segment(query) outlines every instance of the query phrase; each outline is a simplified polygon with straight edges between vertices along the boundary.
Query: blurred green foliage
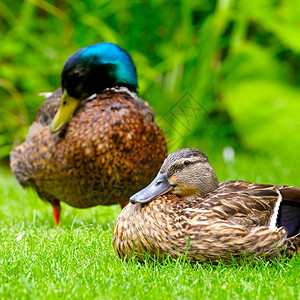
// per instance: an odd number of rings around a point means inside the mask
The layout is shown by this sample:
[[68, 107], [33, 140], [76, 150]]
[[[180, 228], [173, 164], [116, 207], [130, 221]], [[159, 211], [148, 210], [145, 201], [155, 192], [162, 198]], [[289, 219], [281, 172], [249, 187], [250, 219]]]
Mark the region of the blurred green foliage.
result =
[[53, 91], [60, 86], [60, 73], [64, 62], [77, 48], [104, 41], [116, 43], [127, 50], [132, 56], [138, 71], [141, 97], [149, 102], [154, 109], [159, 123], [167, 135], [170, 145], [170, 151], [180, 147], [198, 147], [209, 154], [218, 152], [227, 146], [250, 153], [256, 151], [283, 155], [287, 158], [296, 158], [300, 144], [300, 101], [299, 77], [300, 51], [300, 2], [296, 0], [192, 0], [171, 1], [166, 0], [132, 1], [26, 0], [0, 1], [0, 36], [1, 40], [0, 55], [0, 159], [7, 162], [10, 149], [24, 140], [29, 126], [39, 105], [44, 101], [37, 93]]

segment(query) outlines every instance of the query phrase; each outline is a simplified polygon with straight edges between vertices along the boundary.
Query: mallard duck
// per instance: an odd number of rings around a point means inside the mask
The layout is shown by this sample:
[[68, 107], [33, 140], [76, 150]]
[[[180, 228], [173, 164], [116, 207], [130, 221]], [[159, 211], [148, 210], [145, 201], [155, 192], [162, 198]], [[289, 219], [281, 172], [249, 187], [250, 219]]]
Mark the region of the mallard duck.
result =
[[300, 244], [299, 230], [300, 226], [300, 188], [288, 186], [282, 186], [259, 184], [241, 181], [234, 181], [218, 182], [216, 175], [206, 155], [198, 149], [180, 149], [170, 154], [164, 162], [156, 177], [147, 187], [135, 194], [130, 199], [131, 203], [121, 211], [115, 225], [113, 243], [115, 251], [120, 258], [129, 257], [134, 253], [142, 261], [146, 253], [159, 258], [165, 254], [169, 254], [174, 258], [184, 254], [192, 262], [199, 262], [208, 261], [215, 262], [219, 260], [228, 261], [233, 257], [237, 258], [249, 255], [272, 257], [277, 255], [279, 251], [297, 252], [297, 248]]
[[128, 53], [117, 45], [109, 43], [101, 43], [80, 49], [68, 58], [64, 65], [62, 73], [62, 87], [54, 93], [46, 94], [46, 99], [38, 111], [24, 143], [13, 150], [10, 155], [12, 171], [22, 186], [35, 188], [41, 199], [49, 202], [53, 207], [54, 222], [58, 225], [60, 213], [60, 200], [74, 207], [85, 208], [97, 205], [109, 205], [119, 203], [124, 205], [131, 195], [150, 182], [155, 175], [167, 154], [166, 143], [162, 132], [155, 122], [153, 110], [146, 102], [137, 97], [138, 84], [136, 70], [132, 60]]

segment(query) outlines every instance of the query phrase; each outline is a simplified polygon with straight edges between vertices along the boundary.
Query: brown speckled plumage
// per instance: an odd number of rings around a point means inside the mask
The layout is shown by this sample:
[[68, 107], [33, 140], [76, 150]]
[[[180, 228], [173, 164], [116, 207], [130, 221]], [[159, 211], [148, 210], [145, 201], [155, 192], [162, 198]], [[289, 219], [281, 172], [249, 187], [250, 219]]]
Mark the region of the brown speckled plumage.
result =
[[11, 154], [11, 168], [21, 185], [25, 187], [30, 186], [36, 189], [40, 197], [55, 206], [61, 201], [65, 202], [74, 207], [85, 208], [97, 205], [109, 205], [128, 201], [129, 196], [150, 182], [157, 172], [167, 153], [165, 140], [162, 132], [155, 123], [153, 111], [149, 105], [124, 88], [112, 88], [104, 91], [98, 95], [96, 99], [82, 102], [77, 110], [66, 126], [55, 134], [50, 132], [50, 124], [59, 106], [61, 99], [61, 90], [48, 97], [37, 113], [35, 121], [30, 128], [26, 142], [14, 149]]
[[[191, 195], [187, 197], [170, 193], [162, 195], [147, 203], [129, 204], [120, 214], [115, 225], [113, 245], [119, 258], [130, 257], [134, 252], [141, 261], [147, 252], [152, 256], [168, 254], [175, 257], [185, 254], [188, 248], [187, 257], [190, 261], [230, 261], [232, 256], [238, 258], [243, 254], [271, 257], [276, 256], [278, 251], [297, 252], [297, 247], [300, 247], [300, 238], [295, 234], [288, 238], [288, 230], [279, 223], [278, 211], [281, 197], [281, 204], [295, 205], [294, 211], [298, 211], [298, 224], [296, 216], [296, 227], [299, 233], [300, 215], [300, 188], [249, 183], [241, 181], [218, 182], [217, 188], [203, 195]], [[193, 172], [212, 173], [207, 170], [204, 162], [185, 167], [191, 176], [185, 177], [188, 185], [190, 180], [196, 176]], [[160, 171], [172, 170], [172, 163], [168, 157]], [[183, 168], [175, 174], [176, 180], [180, 178]], [[172, 190], [176, 192], [176, 182]]]

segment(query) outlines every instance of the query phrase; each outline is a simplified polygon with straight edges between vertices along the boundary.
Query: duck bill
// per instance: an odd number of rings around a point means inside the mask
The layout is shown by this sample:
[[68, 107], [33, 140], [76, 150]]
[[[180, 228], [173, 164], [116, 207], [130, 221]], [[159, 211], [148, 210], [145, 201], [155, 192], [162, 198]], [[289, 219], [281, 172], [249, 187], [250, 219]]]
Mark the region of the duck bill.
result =
[[170, 191], [174, 188], [173, 187], [169, 182], [166, 175], [167, 175], [165, 171], [165, 173], [159, 173], [156, 177], [148, 186], [132, 196], [131, 195], [130, 201], [132, 204], [139, 203], [146, 203], [152, 201], [153, 199]]
[[51, 124], [51, 132], [54, 133], [61, 129], [69, 120], [78, 106], [80, 102], [79, 100], [72, 97], [67, 94], [66, 90], [64, 90], [61, 101], [60, 106]]

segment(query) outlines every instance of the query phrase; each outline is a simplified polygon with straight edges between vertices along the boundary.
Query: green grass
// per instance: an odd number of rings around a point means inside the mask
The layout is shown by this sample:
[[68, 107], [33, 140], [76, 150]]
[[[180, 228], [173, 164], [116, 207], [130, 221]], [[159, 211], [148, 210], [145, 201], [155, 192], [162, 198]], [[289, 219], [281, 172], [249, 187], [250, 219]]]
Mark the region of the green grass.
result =
[[[235, 265], [191, 265], [185, 262], [164, 260], [162, 263], [146, 261], [143, 265], [133, 260], [128, 263], [117, 259], [112, 246], [112, 232], [114, 222], [120, 210], [118, 206], [100, 207], [84, 210], [74, 209], [63, 205], [60, 228], [54, 229], [50, 206], [42, 202], [33, 191], [21, 189], [7, 169], [0, 169], [0, 298], [27, 299], [25, 298], [50, 299], [64, 298], [71, 299], [95, 298], [102, 299], [130, 299], [135, 298], [164, 299], [289, 299], [299, 299], [300, 257], [289, 259], [283, 258], [274, 263], [257, 260], [249, 264]], [[300, 169], [293, 167], [297, 162], [289, 159], [289, 164], [274, 158], [251, 157], [238, 155], [235, 164], [226, 164], [216, 155], [211, 161], [215, 168], [220, 180], [239, 178], [254, 181], [291, 184], [297, 185], [297, 175]]]
[[[131, 54], [138, 70], [141, 97], [148, 101], [154, 109], [159, 124], [167, 136], [171, 151], [184, 146], [201, 148], [210, 158], [220, 180], [239, 179], [257, 182], [300, 186], [299, 177], [299, 94], [300, 44], [297, 29], [299, 24], [300, 8], [299, 1], [239, 0], [145, 1], [141, 4], [134, 1], [91, 1], [65, 0], [52, 2], [41, 0], [0, 1], [0, 98], [0, 160], [7, 163], [10, 150], [25, 139], [29, 124], [42, 100], [37, 93], [55, 90], [60, 84], [60, 73], [65, 59], [81, 47], [104, 41], [117, 43]], [[0, 176], [0, 298], [151, 298], [272, 299], [299, 299], [300, 258], [273, 263], [261, 262], [240, 266], [192, 266], [181, 262], [148, 263], [141, 265], [134, 261], [127, 263], [117, 260], [112, 248], [112, 231], [114, 222], [120, 210], [118, 206], [80, 210], [63, 206], [60, 228], [54, 229], [50, 206], [40, 201], [34, 192], [22, 190], [7, 169], [1, 168]], [[224, 164], [221, 153], [224, 146], [233, 146], [237, 152], [237, 162]], [[199, 102], [207, 113], [199, 112]], [[180, 114], [183, 109], [190, 120]]]

